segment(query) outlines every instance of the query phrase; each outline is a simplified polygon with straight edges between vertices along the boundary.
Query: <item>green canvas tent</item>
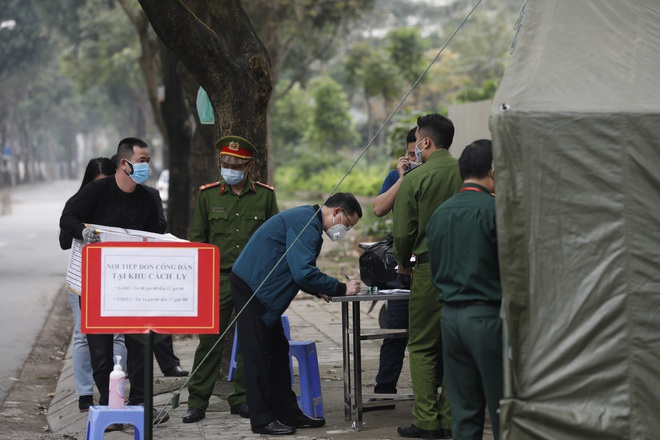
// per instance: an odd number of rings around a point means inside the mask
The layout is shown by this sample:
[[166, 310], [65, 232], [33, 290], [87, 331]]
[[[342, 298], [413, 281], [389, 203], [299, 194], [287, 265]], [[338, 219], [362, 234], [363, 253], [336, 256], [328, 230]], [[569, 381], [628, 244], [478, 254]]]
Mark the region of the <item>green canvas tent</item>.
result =
[[506, 388], [501, 407], [502, 439], [660, 439], [660, 0], [529, 0], [511, 61], [492, 104], [490, 126], [494, 143], [498, 234], [507, 339], [505, 354]]

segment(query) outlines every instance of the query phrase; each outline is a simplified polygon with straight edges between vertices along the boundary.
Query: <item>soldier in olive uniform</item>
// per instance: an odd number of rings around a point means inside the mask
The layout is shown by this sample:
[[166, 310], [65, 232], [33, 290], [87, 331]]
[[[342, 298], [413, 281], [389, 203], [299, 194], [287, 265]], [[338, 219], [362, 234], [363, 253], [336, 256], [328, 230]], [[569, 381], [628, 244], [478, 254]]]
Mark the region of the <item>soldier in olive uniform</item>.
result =
[[462, 440], [482, 440], [486, 405], [489, 411], [495, 440], [499, 440], [499, 402], [503, 395], [503, 365], [502, 324], [500, 310], [502, 298], [497, 247], [494, 169], [492, 165], [492, 145], [490, 140], [478, 140], [466, 147], [459, 160], [459, 165], [464, 184], [460, 191], [436, 210], [429, 222], [427, 228], [432, 279], [438, 290], [438, 300], [443, 304], [441, 325], [448, 395], [452, 409], [452, 429], [455, 437]]
[[[251, 180], [248, 175], [253, 166], [252, 160], [256, 149], [249, 141], [237, 136], [222, 137], [216, 144], [219, 154], [221, 180], [201, 186], [196, 202], [191, 225], [190, 241], [215, 244], [220, 250], [220, 334], [206, 335], [199, 335], [199, 344], [195, 353], [193, 371], [188, 385], [189, 393], [188, 410], [183, 417], [183, 423], [194, 423], [204, 418], [215, 383], [218, 378], [222, 355], [223, 343], [216, 343], [230, 321], [230, 317], [234, 308], [229, 279], [232, 267], [246, 243], [252, 235], [266, 220], [279, 212], [274, 189], [267, 185]], [[242, 359], [239, 355], [237, 368], [234, 378], [234, 392], [228, 396], [231, 412], [249, 418], [249, 412], [243, 379]]]
[[[409, 336], [408, 345], [410, 368], [414, 394], [413, 421], [411, 425], [398, 427], [398, 432], [401, 437], [424, 438], [451, 438], [451, 412], [444, 390], [438, 402], [436, 371], [441, 361], [440, 304], [436, 301], [437, 291], [431, 279], [426, 231], [427, 223], [437, 207], [459, 190], [462, 184], [457, 161], [448, 151], [453, 140], [454, 126], [450, 120], [440, 114], [431, 114], [418, 118], [415, 149], [416, 161], [424, 163], [405, 174], [395, 201], [393, 213], [393, 250], [399, 266], [398, 273], [411, 274], [411, 291], [409, 303]], [[413, 271], [411, 261], [412, 255], [416, 255], [416, 263]]]

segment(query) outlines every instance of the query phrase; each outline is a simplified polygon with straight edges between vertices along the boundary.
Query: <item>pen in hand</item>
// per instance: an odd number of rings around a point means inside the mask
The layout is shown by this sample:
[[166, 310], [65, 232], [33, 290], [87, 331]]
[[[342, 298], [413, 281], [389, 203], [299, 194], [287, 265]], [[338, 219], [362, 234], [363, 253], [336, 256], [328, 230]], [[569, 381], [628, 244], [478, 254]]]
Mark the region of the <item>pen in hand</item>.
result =
[[[360, 283], [355, 281], [352, 281], [348, 275], [346, 274], [344, 274], [345, 279], [349, 282], [345, 283], [347, 284], [347, 288], [349, 284], [353, 284], [353, 286], [355, 289], [353, 292], [352, 290], [350, 294], [357, 295], [360, 291]], [[349, 294], [348, 291], [347, 294]]]

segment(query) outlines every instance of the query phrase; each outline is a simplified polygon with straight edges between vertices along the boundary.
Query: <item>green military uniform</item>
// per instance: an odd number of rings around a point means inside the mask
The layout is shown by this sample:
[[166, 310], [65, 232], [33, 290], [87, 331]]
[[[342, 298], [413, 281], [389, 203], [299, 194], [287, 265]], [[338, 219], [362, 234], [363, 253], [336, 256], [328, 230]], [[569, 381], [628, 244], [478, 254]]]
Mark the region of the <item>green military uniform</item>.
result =
[[[220, 250], [220, 334], [224, 333], [234, 308], [229, 277], [232, 266], [246, 243], [260, 225], [279, 212], [274, 191], [272, 187], [248, 179], [245, 186], [239, 195], [232, 192], [230, 186], [223, 180], [200, 187], [199, 193], [193, 215], [190, 236], [191, 241], [215, 244]], [[188, 385], [190, 395], [188, 406], [206, 410], [217, 378], [222, 357], [223, 343], [217, 343], [219, 335], [199, 335], [199, 344], [195, 353], [193, 369]], [[228, 398], [229, 404], [233, 406], [246, 401], [245, 390], [243, 384], [241, 358], [239, 356], [239, 364], [234, 378], [235, 390]]]
[[427, 227], [431, 272], [434, 284], [439, 290], [438, 301], [444, 303], [441, 320], [445, 374], [452, 411], [452, 430], [455, 438], [470, 440], [482, 440], [486, 403], [489, 410], [495, 439], [499, 439], [499, 402], [503, 395], [502, 327], [499, 312], [502, 299], [497, 249], [495, 199], [484, 187], [473, 183], [465, 183], [459, 193], [441, 205], [432, 216]]
[[431, 154], [423, 165], [419, 166], [405, 175], [395, 201], [393, 213], [393, 223], [394, 253], [400, 267], [407, 268], [411, 266], [410, 258], [414, 254], [417, 259], [411, 281], [411, 292], [409, 304], [409, 334], [408, 347], [414, 396], [413, 417], [413, 426], [426, 430], [450, 429], [451, 412], [444, 391], [438, 403], [437, 394], [436, 373], [441, 354], [440, 306], [436, 299], [437, 291], [431, 280], [428, 259], [428, 243], [425, 232], [428, 221], [437, 207], [460, 189], [462, 183], [457, 161], [446, 149], [439, 149]]

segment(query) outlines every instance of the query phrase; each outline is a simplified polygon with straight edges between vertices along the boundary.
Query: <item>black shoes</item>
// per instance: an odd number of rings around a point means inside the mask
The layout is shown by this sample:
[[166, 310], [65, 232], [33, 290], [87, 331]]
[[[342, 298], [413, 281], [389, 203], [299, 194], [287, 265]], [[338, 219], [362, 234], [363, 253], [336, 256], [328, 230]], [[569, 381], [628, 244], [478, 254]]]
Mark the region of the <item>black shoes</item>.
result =
[[189, 407], [187, 411], [182, 418], [183, 423], [194, 423], [199, 421], [205, 418], [205, 411], [201, 409], [193, 407]]
[[92, 395], [83, 395], [79, 396], [79, 408], [80, 412], [85, 412], [89, 411], [89, 407], [93, 405], [94, 404]]
[[178, 365], [176, 366], [171, 368], [164, 371], [163, 372], [164, 375], [170, 377], [183, 377], [188, 376], [189, 372], [184, 370]]
[[152, 423], [155, 424], [160, 424], [168, 421], [170, 418], [169, 414], [165, 412], [162, 415], [157, 409], [153, 408], [152, 409]]
[[310, 417], [303, 413], [303, 414], [292, 420], [287, 420], [283, 422], [286, 425], [297, 428], [318, 428], [324, 426], [326, 422], [324, 418], [314, 418]]
[[276, 420], [266, 425], [258, 426], [252, 426], [252, 432], [257, 434], [274, 435], [289, 435], [293, 434], [297, 431], [294, 427], [285, 425]]
[[452, 438], [451, 430], [439, 429], [441, 430], [427, 430], [416, 427], [414, 424], [407, 426], [402, 426], [398, 427], [398, 434], [403, 437], [411, 438], [434, 439], [448, 439]]
[[239, 415], [244, 418], [248, 418], [250, 417], [249, 408], [247, 402], [242, 402], [235, 405], [230, 406], [230, 413], [232, 414]]
[[451, 429], [442, 429], [441, 427], [440, 432], [440, 438], [443, 439], [451, 439], [452, 437], [452, 433]]
[[[385, 410], [391, 410], [396, 408], [395, 404], [390, 404], [392, 405], [385, 405], [373, 406], [363, 407], [363, 413], [366, 412]], [[367, 402], [369, 403], [373, 402], [377, 402], [392, 401], [393, 399], [370, 398]]]

